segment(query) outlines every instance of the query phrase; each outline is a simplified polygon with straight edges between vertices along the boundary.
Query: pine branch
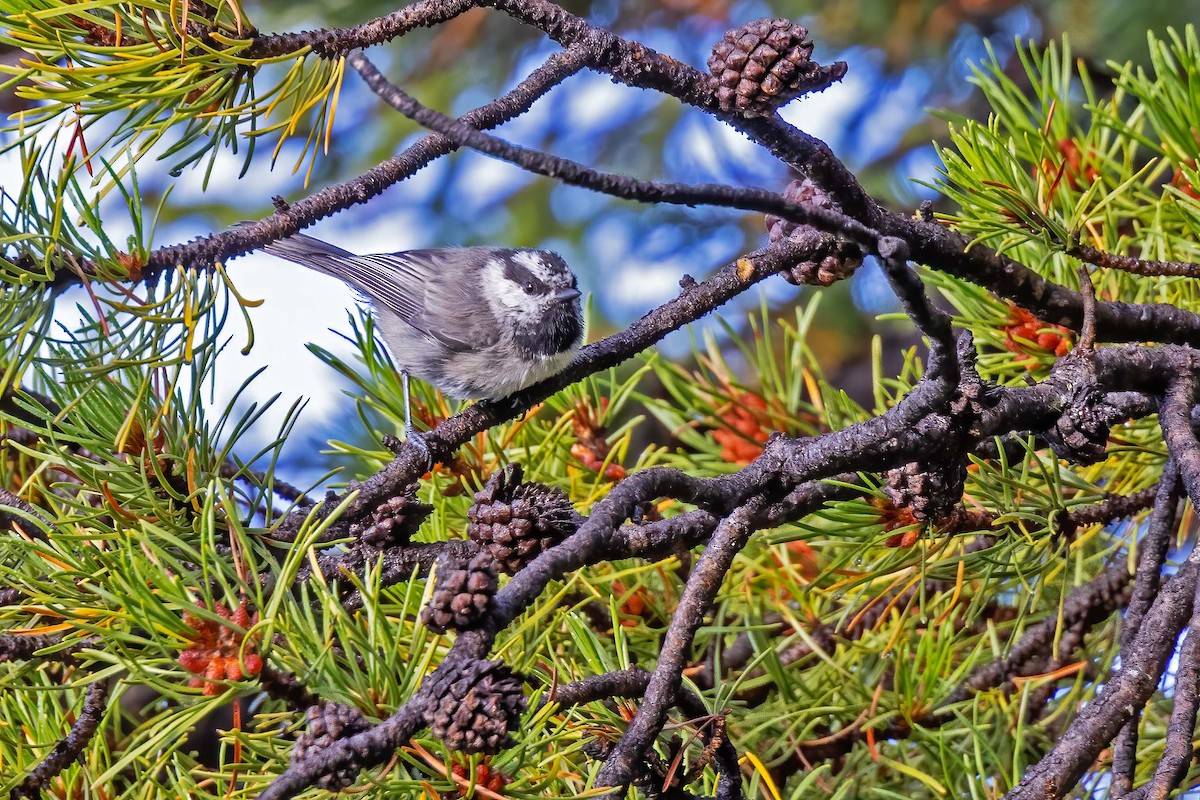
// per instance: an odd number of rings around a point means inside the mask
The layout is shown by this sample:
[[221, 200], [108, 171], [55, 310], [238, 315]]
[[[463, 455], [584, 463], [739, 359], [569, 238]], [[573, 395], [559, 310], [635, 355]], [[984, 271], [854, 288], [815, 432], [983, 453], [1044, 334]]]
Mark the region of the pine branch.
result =
[[[148, 277], [174, 268], [176, 264], [203, 269], [210, 268], [212, 264], [255, 250], [270, 242], [289, 236], [334, 213], [371, 200], [393, 185], [411, 176], [434, 160], [457, 149], [448, 138], [432, 133], [355, 179], [320, 190], [299, 201], [284, 205], [272, 215], [256, 222], [237, 226], [221, 233], [199, 238], [188, 243], [160, 248], [150, 254], [142, 273]], [[553, 55], [515, 88], [501, 97], [464, 115], [464, 122], [480, 129], [496, 127], [524, 113], [543, 95], [583, 67], [583, 54], [575, 50], [567, 50]], [[60, 273], [60, 281], [73, 282], [73, 276]]]
[[1107, 619], [1126, 598], [1123, 590], [1132, 577], [1123, 566], [1115, 566], [1090, 581], [1075, 588], [1064, 602], [1061, 618], [1057, 614], [1028, 628], [1004, 656], [975, 669], [964, 683], [957, 687], [936, 707], [911, 720], [900, 717], [870, 731], [866, 728], [856, 729], [835, 740], [809, 746], [775, 770], [783, 779], [802, 768], [808, 769], [813, 764], [842, 757], [872, 736], [875, 741], [908, 738], [919, 728], [937, 728], [956, 720], [955, 707], [982, 692], [999, 689], [1008, 694], [1017, 689], [1010, 679], [1022, 675], [1052, 648], [1057, 631], [1081, 626], [1090, 628]]
[[459, 16], [477, 5], [473, 0], [420, 0], [396, 11], [348, 28], [326, 28], [312, 31], [296, 32], [257, 36], [242, 55], [255, 59], [275, 58], [308, 49], [321, 58], [331, 59], [344, 56], [354, 50], [387, 42], [400, 37], [419, 27], [433, 27]]
[[1075, 785], [1103, 748], [1109, 744], [1131, 717], [1134, 709], [1142, 707], [1153, 693], [1165, 668], [1176, 638], [1192, 614], [1200, 555], [1200, 550], [1186, 561], [1162, 590], [1147, 613], [1134, 641], [1131, 656], [1106, 682], [1100, 696], [1083, 708], [1045, 756], [1025, 772], [1017, 786], [1005, 796], [1007, 800], [1027, 800], [1063, 797]]
[[[257, 594], [253, 602], [277, 618], [264, 624], [302, 622], [291, 627], [298, 653], [319, 651], [328, 642], [303, 635], [326, 610], [335, 618], [331, 659], [347, 660], [372, 682], [382, 666], [395, 686], [353, 685], [359, 678], [331, 674], [322, 652], [302, 681], [269, 665], [260, 673], [261, 688], [277, 705], [326, 710], [335, 717], [351, 707], [321, 699], [325, 689], [361, 694], [391, 716], [376, 726], [356, 718], [329, 746], [297, 748], [290, 766], [265, 790], [264, 798], [292, 795], [384, 762], [426, 725], [436, 736], [448, 686], [473, 670], [500, 670], [507, 693], [493, 704], [511, 716], [501, 720], [501, 734], [514, 724], [523, 696], [507, 665], [487, 661], [499, 641], [508, 660], [547, 658], [555, 670], [578, 657], [571, 644], [544, 652], [522, 644], [544, 617], [538, 600], [558, 581], [580, 581], [597, 599], [612, 599], [595, 576], [571, 574], [606, 562], [678, 554], [687, 567], [654, 576], [645, 564], [633, 565], [638, 591], [664, 586], [673, 602], [676, 582], [684, 581], [677, 605], [655, 611], [667, 622], [662, 647], [643, 627], [613, 638], [625, 659], [654, 659], [653, 672], [613, 671], [560, 688], [567, 700], [585, 702], [601, 690], [645, 697], [623, 738], [605, 749], [598, 783], [615, 788], [634, 786], [666, 797], [691, 797], [684, 787], [699, 777], [710, 757], [719, 773], [718, 796], [731, 799], [741, 793], [737, 752], [723, 733], [724, 717], [710, 715], [702, 700], [682, 689], [691, 648], [708, 636], [705, 619], [735, 564], [751, 564], [776, 598], [789, 576], [768, 574], [770, 551], [744, 550], [757, 530], [820, 514], [819, 526], [838, 527], [837, 516], [856, 506], [830, 502], [863, 495], [862, 484], [878, 494], [875, 475], [883, 474], [889, 492], [905, 480], [900, 496], [930, 529], [948, 536], [953, 532], [986, 531], [966, 550], [1012, 548], [1010, 552], [1037, 554], [1034, 566], [994, 564], [981, 580], [1001, 586], [1006, 568], [1034, 586], [1028, 606], [1042, 613], [1000, 659], [978, 667], [973, 653], [959, 664], [961, 637], [937, 655], [944, 675], [957, 670], [952, 686], [935, 685], [945, 700], [933, 707], [912, 703], [914, 696], [901, 695], [908, 714], [883, 723], [865, 720], [801, 741], [774, 774], [784, 778], [807, 761], [842, 757], [864, 739], [911, 738], [918, 743], [923, 729], [944, 725], [986, 688], [1012, 692], [1019, 678], [1055, 673], [1082, 646], [1084, 636], [1120, 606], [1130, 604], [1121, 644], [1121, 665], [1111, 676], [1094, 664], [1081, 672], [1076, 692], [1088, 701], [1011, 797], [1058, 797], [1068, 792], [1102, 749], [1114, 741], [1114, 792], [1131, 791], [1137, 756], [1137, 723], [1181, 631], [1189, 629], [1181, 654], [1190, 665], [1179, 672], [1179, 690], [1165, 736], [1165, 756], [1154, 778], [1135, 793], [1156, 798], [1168, 792], [1186, 775], [1196, 714], [1195, 648], [1200, 647], [1200, 611], [1196, 611], [1200, 558], [1194, 554], [1160, 591], [1161, 574], [1176, 525], [1180, 495], [1200, 499], [1200, 441], [1196, 440], [1195, 382], [1199, 372], [1193, 349], [1145, 342], [1200, 343], [1200, 316], [1177, 293], [1103, 296], [1176, 297], [1178, 304], [1099, 302], [1085, 267], [1078, 293], [1057, 285], [1010, 256], [1039, 264], [1028, 236], [1017, 248], [998, 245], [1009, 256], [969, 239], [923, 216], [919, 221], [881, 209], [823, 143], [773, 117], [739, 117], [716, 97], [716, 78], [601, 28], [587, 23], [549, 0], [495, 0], [484, 4], [536, 28], [565, 47], [516, 89], [459, 120], [434, 112], [391, 84], [360, 53], [347, 59], [390, 105], [437, 132], [353, 181], [311, 195], [293, 205], [276, 201], [276, 214], [238, 229], [153, 252], [145, 264], [131, 256], [116, 280], [154, 279], [178, 263], [208, 269], [215, 262], [293, 233], [338, 209], [364, 202], [431, 161], [466, 146], [563, 183], [570, 183], [643, 203], [709, 204], [766, 213], [821, 233], [814, 241], [783, 241], [726, 265], [702, 282], [684, 279], [681, 294], [623, 331], [587, 347], [562, 374], [500, 402], [481, 402], [437, 425], [427, 436], [428, 449], [446, 461], [473, 438], [581, 380], [585, 385], [551, 401], [551, 410], [577, 414], [575, 435], [581, 437], [580, 408], [595, 409], [596, 377], [777, 272], [797, 275], [798, 263], [842, 255], [852, 261], [859, 249], [881, 255], [902, 307], [931, 346], [927, 365], [911, 355], [901, 372], [876, 392], [877, 407], [888, 409], [874, 417], [813, 375], [820, 369], [804, 348], [802, 334], [784, 372], [805, 373], [774, 394], [735, 390], [733, 380], [696, 389], [728, 388], [721, 411], [708, 410], [686, 421], [691, 441], [704, 443], [711, 425], [748, 421], [751, 456], [732, 458], [703, 447], [667, 455], [647, 449], [639, 458], [639, 468], [610, 485], [608, 474], [556, 473], [565, 429], [542, 416], [528, 417], [493, 449], [491, 441], [462, 456], [468, 484], [503, 459], [523, 449], [544, 477], [573, 490], [594, 476], [586, 491], [587, 516], [571, 511], [562, 518], [562, 539], [539, 540], [528, 561], [498, 590], [487, 563], [457, 571], [464, 578], [491, 577], [465, 594], [479, 613], [459, 622], [453, 643], [425, 644], [420, 631], [381, 660], [355, 649], [356, 627], [386, 620], [388, 636], [415, 627], [420, 588], [377, 596], [378, 590], [416, 576], [425, 578], [435, 557], [478, 555], [475, 542], [458, 541], [414, 544], [362, 532], [381, 519], [379, 511], [425, 471], [425, 462], [408, 445], [395, 448], [396, 459], [340, 496], [327, 497], [316, 517], [345, 502], [345, 511], [304, 554], [286, 546], [303, 540], [313, 508], [296, 488], [280, 482], [279, 493], [304, 507], [289, 512], [262, 541], [203, 483], [216, 477], [266, 479], [215, 458], [195, 471], [197, 453], [211, 453], [211, 444], [189, 424], [174, 431], [176, 448], [140, 441], [149, 435], [143, 419], [168, 420], [168, 409], [181, 405], [174, 383], [202, 372], [168, 374], [159, 362], [211, 352], [219, 336], [210, 330], [198, 345], [190, 337], [197, 331], [191, 302], [170, 294], [180, 319], [165, 316], [132, 332], [111, 326], [98, 300], [96, 328], [53, 354], [55, 365], [98, 350], [104, 360], [100, 380], [66, 371], [63, 405], [78, 401], [81, 410], [64, 418], [61, 449], [13, 446], [12, 485], [24, 496], [0, 489], [5, 519], [39, 520], [57, 534], [32, 542], [12, 537], [29, 554], [54, 566], [41, 566], [26, 560], [5, 561], [13, 582], [33, 582], [47, 571], [61, 568], [81, 576], [74, 582], [56, 574], [49, 589], [31, 588], [28, 607], [9, 608], [6, 614], [39, 615], [63, 607], [99, 607], [99, 621], [88, 618], [86, 631], [103, 631], [53, 655], [71, 661], [81, 648], [113, 640], [119, 647], [106, 649], [134, 674], [141, 667], [136, 660], [179, 624], [178, 608], [213, 608], [219, 594]], [[813, 178], [830, 200], [792, 202], [793, 195], [723, 185], [698, 186], [623, 176], [522, 147], [481, 131], [526, 112], [538, 98], [586, 66], [634, 87], [660, 91], [737, 128], [777, 158]], [[908, 262], [930, 267], [925, 279], [945, 288], [958, 276], [1023, 306], [1048, 323], [1068, 323], [1082, 330], [1073, 353], [1060, 329], [1050, 350], [1057, 356], [1047, 378], [995, 387], [979, 377], [991, 338], [979, 354], [968, 336], [957, 337], [950, 319], [933, 300]], [[392, 39], [418, 26], [436, 24], [471, 9], [476, 3], [426, 0], [352, 28], [222, 41], [217, 16], [221, 9], [194, 1], [178, 22], [178, 52], [227, 49], [195, 57], [210, 68], [232, 55], [315, 53], [319, 59], [337, 59], [350, 49]], [[830, 552], [841, 557], [867, 554], [867, 567], [852, 580], [874, 582], [894, 570], [898, 582], [873, 589], [875, 605], [833, 601], [838, 610], [857, 613], [841, 628], [820, 625], [823, 601], [792, 595], [795, 604], [778, 617], [792, 622], [792, 612], [809, 612], [818, 645], [837, 636], [873, 645], [874, 627], [893, 639], [905, 630], [884, 611], [921, 604], [923, 592], [941, 595], [948, 585], [914, 571], [928, 562], [943, 577], [949, 554], [928, 540], [901, 544], [921, 548], [909, 554], [870, 542], [835, 541]], [[672, 708], [713, 723], [700, 762], [691, 771], [654, 754]], [[1102, 571], [1123, 533], [1080, 529], [1154, 507], [1133, 583], [1123, 562]], [[1052, 559], [1069, 546], [1076, 573], [1100, 573], [1068, 594], [1055, 614], [1041, 597], [1049, 574], [1066, 574]], [[436, 538], [453, 537], [463, 503], [446, 488], [445, 473], [433, 476]], [[52, 514], [23, 499], [36, 497], [46, 481], [41, 475], [85, 471], [78, 499], [55, 490]], [[64, 647], [64, 638], [0, 636], [0, 660], [33, 660], [40, 649]], [[114, 247], [84, 251], [102, 253], [82, 267], [68, 256], [54, 289], [90, 281], [113, 256]], [[122, 631], [123, 617], [104, 618], [107, 607], [124, 603], [160, 616], [152, 630]], [[1161, 446], [1151, 422], [1112, 429], [1158, 412], [1168, 471], [1159, 487], [1133, 493], [1155, 475]], [[777, 655], [785, 677], [809, 668], [803, 646]], [[117, 34], [84, 9], [84, 22], [71, 25], [98, 42]], [[130, 292], [116, 317], [148, 321], [155, 313]], [[745, 344], [761, 373], [776, 369], [774, 352], [764, 342]], [[588, 631], [577, 626], [579, 652], [589, 645], [612, 657], [604, 630]], [[1064, 506], [1103, 487], [1132, 492], [1066, 511]], [[1102, 266], [1152, 271], [1175, 262], [1143, 262], [1115, 255]], [[14, 281], [50, 279], [33, 267], [43, 262], [21, 255]], [[1064, 241], [1049, 210], [1030, 208], [1052, 243]], [[85, 750], [103, 710], [90, 730], [73, 731], [58, 749]], [[741, 678], [751, 676], [749, 636], [734, 641]], [[966, 476], [968, 455], [993, 453], [1001, 465], [979, 464], [980, 476]], [[1056, 551], [1041, 555], [1018, 537], [998, 535], [1004, 525]], [[1039, 686], [1028, 697], [1049, 709], [1056, 679]], [[188, 344], [167, 343], [163, 331], [183, 320]], [[318, 591], [327, 608], [295, 609], [297, 598]], [[343, 580], [328, 591], [319, 576], [372, 578], [369, 585]], [[25, 593], [6, 587], [0, 594], [5, 606], [19, 606]], [[634, 384], [611, 388], [614, 408], [629, 399]], [[44, 331], [28, 333], [39, 317], [22, 318], [20, 335], [37, 342]], [[987, 562], [991, 555], [961, 559], [957, 592], [966, 569]], [[128, 574], [119, 560], [141, 525]], [[999, 381], [1012, 379], [1013, 359], [1001, 352]], [[788, 416], [801, 401], [801, 417], [810, 413], [819, 421], [797, 426]], [[220, 331], [219, 303], [203, 306], [214, 331]], [[344, 551], [323, 549], [323, 544], [357, 532]], [[982, 338], [988, 331], [969, 312], [959, 318]], [[224, 653], [219, 665], [233, 681], [244, 678]], [[1065, 162], [1053, 177], [1052, 193], [1071, 177]], [[1158, 284], [1106, 273], [1122, 287]], [[1054, 704], [1066, 724], [1077, 697]], [[63, 253], [76, 237], [74, 228], [53, 243]], [[655, 519], [647, 509], [674, 506], [668, 519]], [[1051, 723], [1025, 713], [1026, 722], [1047, 732]], [[378, 378], [380, 366], [365, 346], [368, 371]], [[306, 584], [293, 591], [270, 569]], [[850, 240], [851, 254], [829, 249], [829, 243]], [[1141, 343], [1123, 347], [1095, 347], [1097, 340]], [[1028, 749], [1018, 726], [1011, 749]], [[1085, 694], [1101, 679], [1105, 687], [1096, 700]], [[967, 295], [960, 285], [946, 294], [957, 303]], [[747, 604], [721, 601], [740, 616]], [[35, 216], [39, 235], [52, 217]], [[975, 310], [993, 301], [978, 291]], [[884, 681], [896, 682], [899, 671], [884, 669]], [[761, 400], [763, 424], [748, 401]], [[403, 667], [398, 655], [405, 646], [412, 664]], [[129, 374], [122, 359], [146, 368]], [[622, 624], [637, 614], [618, 607]], [[153, 740], [134, 733], [133, 748]], [[187, 21], [192, 10], [207, 22]], [[813, 586], [814, 593], [826, 591], [827, 582]]]
[[[1149, 521], [1146, 535], [1141, 539], [1133, 591], [1125, 616], [1121, 639], [1121, 651], [1124, 659], [1129, 657], [1142, 622], [1159, 590], [1163, 566], [1173, 537], [1178, 527], [1182, 489], [1177, 468], [1170, 458], [1162, 471], [1162, 481], [1156, 489], [1154, 511]], [[1112, 792], [1116, 798], [1124, 797], [1132, 789], [1137, 759], [1138, 723], [1141, 716], [1141, 708], [1135, 708], [1130, 719], [1122, 729], [1113, 743], [1113, 769]]]
[[682, 673], [697, 630], [710, 610], [734, 558], [747, 543], [755, 528], [755, 518], [767, 504], [767, 498], [760, 496], [739, 507], [718, 525], [691, 573], [665, 636], [658, 662], [647, 684], [643, 702], [620, 740], [609, 754], [596, 778], [596, 785], [604, 787], [619, 787], [629, 784], [634, 779], [638, 762], [662, 729], [668, 710], [675, 702], [682, 680]]
[[[1101, 750], [1118, 735], [1147, 701], [1157, 686], [1178, 635], [1193, 612], [1200, 569], [1200, 551], [1194, 550], [1145, 612], [1123, 655], [1120, 669], [1106, 682], [1104, 691], [1097, 700], [1087, 705], [1043, 758], [1026, 772], [1017, 786], [1006, 796], [1006, 800], [1023, 800], [1038, 797], [1061, 797], [1072, 788]], [[1200, 486], [1200, 473], [1196, 472], [1200, 459], [1200, 446], [1190, 425], [1190, 413], [1194, 405], [1192, 375], [1174, 377], [1168, 388], [1160, 415], [1164, 436], [1173, 459], [1178, 463], [1183, 485], [1194, 499], [1200, 495], [1192, 493]]]
[[1095, 266], [1127, 272], [1134, 275], [1163, 277], [1167, 276], [1200, 278], [1200, 264], [1189, 262], [1150, 260], [1145, 260], [1123, 255], [1101, 251], [1089, 246], [1076, 243], [1067, 248], [1064, 252]]
[[360, 51], [348, 57], [348, 63], [357, 70], [376, 94], [398, 111], [414, 121], [451, 139], [460, 147], [467, 147], [516, 165], [533, 173], [616, 197], [650, 203], [663, 203], [692, 206], [702, 204], [775, 214], [795, 222], [809, 224], [844, 235], [874, 251], [878, 248], [877, 234], [852, 218], [828, 209], [789, 202], [776, 193], [758, 189], [741, 189], [719, 184], [693, 185], [642, 180], [594, 170], [580, 163], [544, 152], [518, 146], [479, 131], [461, 122], [422, 105], [398, 87], [389, 83]]
[[108, 708], [109, 687], [107, 680], [97, 680], [88, 686], [83, 706], [72, 725], [69, 733], [59, 742], [48, 756], [30, 772], [22, 782], [11, 791], [10, 798], [38, 798], [49, 787], [49, 783], [65, 769], [69, 764], [80, 756], [96, 734]]
[[1166, 800], [1176, 788], [1180, 788], [1194, 759], [1193, 742], [1200, 696], [1200, 593], [1193, 600], [1194, 613], [1186, 628], [1184, 642], [1178, 653], [1178, 667], [1175, 673], [1173, 705], [1161, 759], [1150, 781], [1125, 796], [1133, 800]]
[[[883, 235], [896, 237], [908, 243], [911, 259], [983, 287], [1034, 312], [1040, 319], [1077, 328], [1082, 322], [1083, 305], [1079, 294], [1050, 282], [1018, 262], [978, 244], [931, 220], [917, 220], [885, 210], [867, 195], [851, 172], [834, 156], [827, 145], [785, 123], [778, 116], [749, 119], [717, 114], [706, 77], [690, 67], [583, 21], [548, 0], [495, 0], [489, 4], [540, 30], [564, 46], [578, 42], [593, 54], [590, 65], [633, 87], [659, 91], [721, 117], [791, 167], [810, 176], [833, 196], [844, 212]], [[1200, 316], [1168, 304], [1134, 304], [1109, 302], [1099, 304], [1098, 329], [1103, 341], [1159, 341], [1200, 344]]]
[[830, 192], [839, 206], [849, 215], [858, 217], [873, 204], [854, 176], [823, 142], [786, 123], [778, 116], [748, 118], [719, 110], [710, 76], [642, 44], [625, 39], [610, 31], [590, 24], [549, 0], [488, 0], [483, 3], [541, 31], [564, 47], [578, 46], [589, 54], [589, 66], [633, 88], [657, 91], [718, 117], [763, 146], [784, 163], [811, 177]]
[[[616, 697], [641, 698], [645, 696], [654, 674], [649, 671], [635, 667], [591, 676], [556, 688], [545, 702], [557, 704], [561, 709]], [[717, 798], [736, 798], [741, 796], [740, 773], [737, 753], [728, 738], [717, 734], [707, 733], [708, 746], [713, 747], [713, 761], [719, 773]], [[710, 716], [702, 699], [681, 685], [676, 692], [675, 704], [688, 716], [694, 720]], [[611, 759], [613, 750], [609, 750], [603, 757]], [[678, 782], [684, 786], [692, 781], [685, 779]]]
[[[801, 483], [887, 461], [893, 464], [910, 462], [922, 448], [940, 440], [938, 431], [947, 421], [937, 413], [945, 400], [936, 383], [926, 381], [882, 416], [824, 436], [801, 440], [778, 437], [768, 444], [763, 456], [738, 473], [723, 478], [697, 479], [675, 470], [656, 468], [634, 473], [615, 487], [574, 534], [542, 554], [509, 581], [496, 595], [487, 628], [461, 632], [444, 664], [485, 657], [498, 628], [508, 624], [537, 598], [548, 582], [608, 555], [612, 534], [643, 502], [664, 496], [699, 505], [721, 514], [744, 506], [780, 481]], [[1190, 350], [1166, 346], [1157, 348], [1105, 348], [1095, 353], [1085, 373], [1097, 381], [1119, 380], [1122, 390], [1160, 388], [1164, 376], [1191, 362]], [[1078, 365], [1067, 360], [1046, 383], [1027, 389], [1007, 389], [981, 424], [983, 436], [1007, 430], [999, 426], [1043, 418], [1049, 423], [1075, 392]], [[989, 673], [973, 676], [969, 687], [1005, 680], [1053, 636], [1045, 630]], [[300, 785], [289, 769], [263, 796], [269, 799], [286, 796]], [[411, 716], [427, 702], [430, 679], [390, 720]], [[1102, 597], [1117, 598], [1130, 575], [1121, 569], [1118, 587], [1101, 581], [1095, 585]], [[388, 752], [383, 742], [395, 729], [390, 727], [377, 734], [370, 730], [355, 737], [370, 737], [372, 752]], [[339, 750], [328, 753], [328, 769], [342, 768], [355, 757], [350, 750]], [[1080, 599], [1081, 613], [1093, 613], [1097, 601], [1090, 596]], [[625, 763], [614, 781], [630, 780], [626, 771], [633, 766]]]

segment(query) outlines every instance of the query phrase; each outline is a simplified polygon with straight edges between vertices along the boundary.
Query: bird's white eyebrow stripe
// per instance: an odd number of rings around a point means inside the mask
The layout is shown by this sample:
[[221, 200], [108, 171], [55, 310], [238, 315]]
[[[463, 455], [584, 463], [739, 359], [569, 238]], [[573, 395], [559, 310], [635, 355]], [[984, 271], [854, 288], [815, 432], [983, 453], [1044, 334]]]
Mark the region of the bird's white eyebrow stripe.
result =
[[544, 285], [543, 277], [536, 271], [531, 269], [515, 257], [506, 260], [503, 265], [502, 275], [507, 279], [518, 284], [524, 284], [530, 281], [533, 281]]
[[541, 281], [548, 282], [551, 276], [544, 261], [536, 252], [528, 251], [518, 251], [512, 254], [512, 260], [521, 266], [525, 268]]

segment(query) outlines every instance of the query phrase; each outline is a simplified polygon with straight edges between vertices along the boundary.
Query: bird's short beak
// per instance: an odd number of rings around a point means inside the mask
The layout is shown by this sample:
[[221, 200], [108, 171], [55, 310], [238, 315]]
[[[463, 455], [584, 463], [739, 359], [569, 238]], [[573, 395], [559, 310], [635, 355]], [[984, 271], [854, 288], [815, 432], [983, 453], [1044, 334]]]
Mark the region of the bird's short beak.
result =
[[561, 302], [565, 302], [573, 300], [581, 296], [581, 292], [576, 288], [566, 288], [557, 290], [554, 295], [554, 299]]

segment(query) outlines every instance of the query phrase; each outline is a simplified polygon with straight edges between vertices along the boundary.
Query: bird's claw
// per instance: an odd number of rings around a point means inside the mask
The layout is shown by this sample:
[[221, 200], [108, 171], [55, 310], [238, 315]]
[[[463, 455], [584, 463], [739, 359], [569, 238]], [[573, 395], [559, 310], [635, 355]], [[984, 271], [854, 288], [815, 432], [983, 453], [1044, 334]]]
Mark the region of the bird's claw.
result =
[[502, 398], [481, 401], [481, 405], [486, 404], [490, 411], [505, 419], [520, 417], [527, 409], [527, 405], [516, 393]]
[[406, 435], [405, 444], [411, 445], [412, 449], [416, 452], [421, 459], [422, 467], [422, 473], [432, 470], [434, 462], [430, 449], [424, 438], [424, 434], [420, 433], [414, 426], [409, 426], [406, 430]]

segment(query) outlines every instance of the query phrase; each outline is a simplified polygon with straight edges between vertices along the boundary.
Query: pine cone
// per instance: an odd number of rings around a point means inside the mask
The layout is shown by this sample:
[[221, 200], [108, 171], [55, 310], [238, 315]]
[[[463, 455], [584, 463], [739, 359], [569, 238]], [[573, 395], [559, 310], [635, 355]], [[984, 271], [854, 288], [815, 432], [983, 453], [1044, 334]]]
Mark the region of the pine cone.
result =
[[445, 633], [449, 628], [462, 629], [471, 627], [485, 614], [498, 587], [498, 566], [492, 554], [486, 550], [478, 553], [467, 564], [444, 556], [438, 562], [435, 588], [429, 603], [422, 612], [422, 621], [435, 633]]
[[[357, 709], [337, 703], [325, 702], [307, 708], [306, 713], [308, 730], [297, 737], [292, 754], [292, 764], [299, 764], [311, 755], [323, 751], [336, 742], [368, 729], [370, 725]], [[330, 791], [337, 792], [354, 784], [362, 767], [353, 762], [329, 774], [323, 775], [317, 782], [317, 786]]]
[[368, 517], [350, 525], [350, 533], [358, 541], [370, 546], [379, 548], [407, 544], [413, 535], [432, 511], [432, 506], [419, 502], [416, 497], [417, 483], [408, 485], [402, 494], [392, 497], [374, 509]]
[[941, 519], [952, 511], [962, 498], [966, 476], [965, 465], [961, 463], [929, 464], [911, 462], [901, 467], [889, 471], [886, 475], [887, 483], [885, 490], [890, 501], [898, 508], [908, 507], [916, 519], [920, 521]]
[[1105, 401], [1103, 393], [1094, 385], [1087, 385], [1077, 390], [1071, 402], [1063, 411], [1054, 427], [1045, 433], [1051, 448], [1056, 455], [1073, 463], [1086, 465], [1098, 462], [1106, 457], [1106, 448], [1111, 428], [1121, 420], [1123, 415], [1119, 409]]
[[747, 117], [770, 116], [783, 104], [806, 92], [822, 89], [844, 76], [847, 67], [842, 61], [825, 68], [810, 61], [813, 45], [805, 28], [786, 19], [767, 19], [763, 18], [727, 31], [723, 39], [715, 45], [707, 65], [715, 80], [715, 93], [718, 106], [727, 113], [739, 113]]
[[[859, 246], [832, 233], [820, 230], [812, 226], [793, 222], [774, 215], [767, 215], [765, 219], [770, 242], [774, 244], [789, 240], [803, 246], [813, 254], [812, 259], [801, 262], [779, 273], [793, 285], [830, 285], [853, 274], [862, 265], [863, 253]], [[790, 182], [782, 196], [791, 202], [816, 208], [838, 209], [831, 197], [807, 178]]]
[[511, 464], [492, 476], [482, 490], [475, 494], [475, 503], [468, 511], [468, 536], [489, 551], [506, 574], [514, 574], [547, 549], [566, 538], [577, 527], [575, 513], [566, 494], [561, 490], [534, 483], [521, 483], [522, 471], [519, 465]]
[[449, 749], [469, 753], [496, 753], [511, 742], [509, 732], [515, 729], [526, 706], [521, 680], [502, 662], [479, 660], [442, 668], [431, 680], [430, 690], [434, 699], [426, 712], [426, 719], [434, 736], [441, 739]]

